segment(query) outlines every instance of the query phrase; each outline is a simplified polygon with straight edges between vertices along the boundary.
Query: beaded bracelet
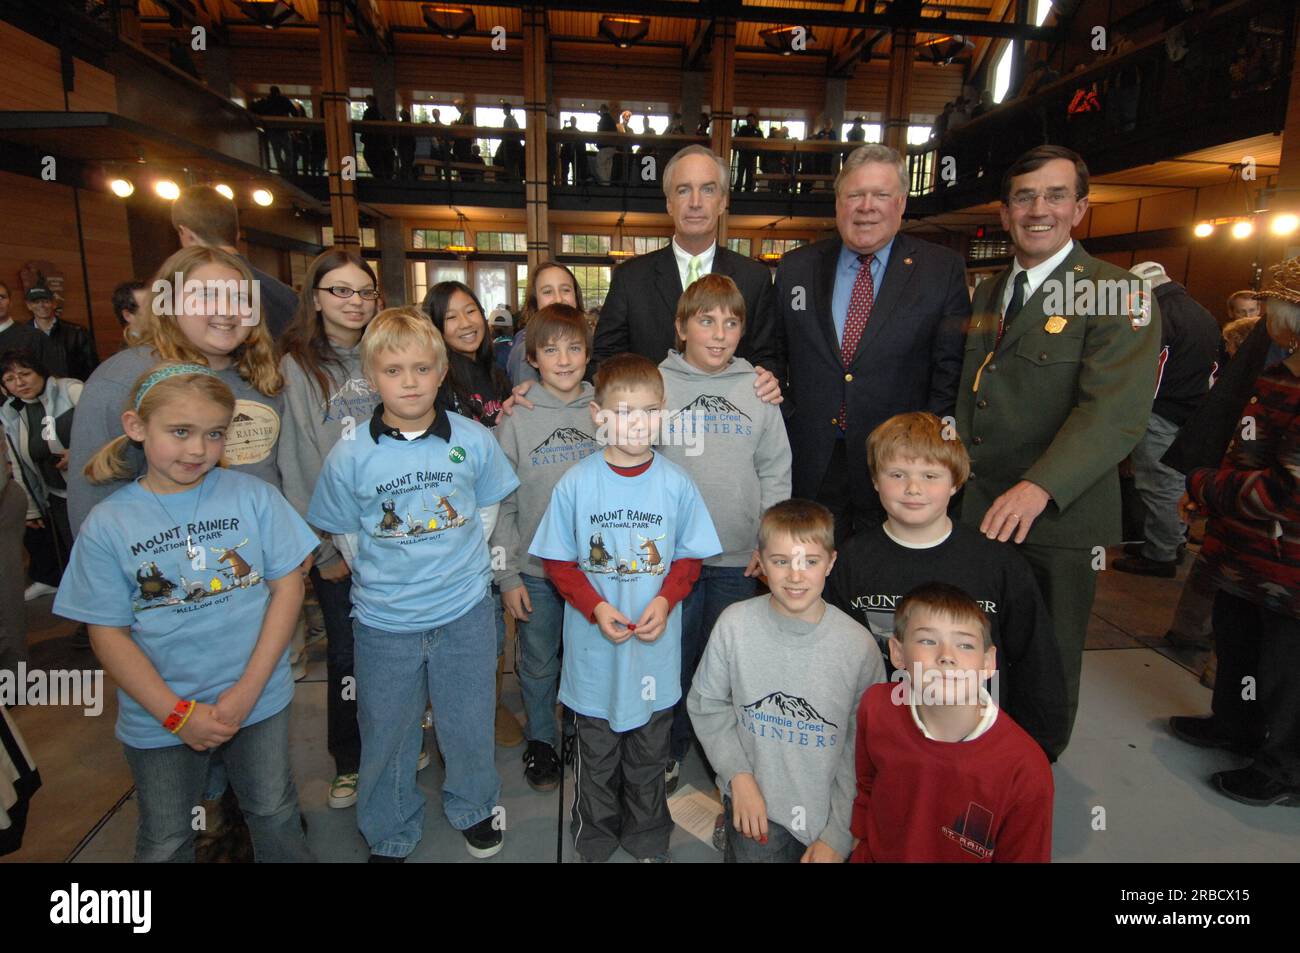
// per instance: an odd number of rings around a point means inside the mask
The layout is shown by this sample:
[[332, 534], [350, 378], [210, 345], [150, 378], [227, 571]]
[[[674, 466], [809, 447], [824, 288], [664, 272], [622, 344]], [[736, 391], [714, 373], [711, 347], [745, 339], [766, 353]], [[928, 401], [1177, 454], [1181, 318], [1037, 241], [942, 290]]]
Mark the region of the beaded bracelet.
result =
[[178, 733], [187, 721], [196, 705], [196, 700], [179, 701], [172, 712], [162, 723], [164, 728], [173, 734]]

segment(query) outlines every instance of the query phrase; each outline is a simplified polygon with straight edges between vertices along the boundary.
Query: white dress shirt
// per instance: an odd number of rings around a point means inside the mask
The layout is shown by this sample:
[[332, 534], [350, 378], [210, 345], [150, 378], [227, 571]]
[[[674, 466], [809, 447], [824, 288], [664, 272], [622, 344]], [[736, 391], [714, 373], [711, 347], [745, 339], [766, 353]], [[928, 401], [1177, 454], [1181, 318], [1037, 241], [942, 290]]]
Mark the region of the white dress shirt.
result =
[[1018, 261], [1014, 262], [1013, 269], [1003, 289], [1001, 305], [999, 313], [1005, 314], [1015, 286], [1015, 281], [1019, 273], [1027, 272], [1028, 276], [1024, 299], [1020, 305], [1029, 300], [1048, 277], [1068, 256], [1075, 243], [1071, 240], [1050, 258], [1026, 270]]
[[716, 241], [698, 256], [694, 256], [682, 249], [673, 238], [670, 243], [677, 265], [682, 289], [685, 290], [688, 286], [689, 265], [692, 258], [696, 257], [700, 258], [700, 276], [711, 273], [717, 247]]

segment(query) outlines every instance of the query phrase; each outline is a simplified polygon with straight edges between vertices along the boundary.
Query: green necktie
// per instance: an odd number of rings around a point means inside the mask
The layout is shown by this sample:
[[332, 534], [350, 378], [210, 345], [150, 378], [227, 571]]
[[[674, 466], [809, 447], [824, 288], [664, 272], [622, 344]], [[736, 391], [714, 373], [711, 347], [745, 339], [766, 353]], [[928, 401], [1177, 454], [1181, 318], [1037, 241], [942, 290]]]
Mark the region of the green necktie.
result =
[[700, 256], [695, 256], [690, 259], [688, 266], [687, 288], [701, 277], [701, 260]]

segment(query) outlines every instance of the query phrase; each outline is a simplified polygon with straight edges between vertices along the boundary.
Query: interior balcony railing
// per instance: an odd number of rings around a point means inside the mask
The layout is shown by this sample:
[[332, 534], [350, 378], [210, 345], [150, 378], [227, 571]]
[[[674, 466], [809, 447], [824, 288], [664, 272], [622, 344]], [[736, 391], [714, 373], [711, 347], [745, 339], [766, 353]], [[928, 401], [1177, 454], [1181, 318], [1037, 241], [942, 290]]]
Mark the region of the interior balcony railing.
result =
[[997, 199], [1003, 171], [1024, 151], [1043, 143], [1062, 144], [1082, 154], [1095, 175], [1145, 165], [1236, 140], [1283, 130], [1295, 42], [1297, 4], [1275, 0], [1241, 0], [1196, 16], [1129, 51], [1100, 57], [1094, 65], [1055, 79], [1030, 94], [1004, 104], [929, 143], [911, 149], [914, 200], [908, 212], [940, 213]]

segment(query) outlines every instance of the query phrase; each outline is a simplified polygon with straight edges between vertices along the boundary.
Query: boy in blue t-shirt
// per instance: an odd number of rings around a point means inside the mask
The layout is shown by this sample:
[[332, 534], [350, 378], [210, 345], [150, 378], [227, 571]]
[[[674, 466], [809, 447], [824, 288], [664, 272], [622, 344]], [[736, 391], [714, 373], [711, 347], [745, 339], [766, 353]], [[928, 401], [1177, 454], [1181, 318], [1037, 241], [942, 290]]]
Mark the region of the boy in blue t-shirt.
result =
[[371, 862], [402, 860], [414, 850], [422, 834], [424, 801], [415, 783], [426, 697], [431, 702], [446, 767], [442, 805], [451, 825], [463, 833], [471, 856], [493, 856], [503, 845], [501, 826], [493, 822], [501, 782], [494, 763], [496, 636], [489, 586], [492, 574], [487, 542], [499, 503], [519, 482], [490, 432], [477, 422], [438, 410], [434, 401], [448, 365], [444, 340], [424, 314], [412, 307], [382, 311], [369, 325], [361, 341], [362, 367], [382, 399], [367, 427], [339, 441], [327, 457], [308, 510], [308, 522], [335, 537], [351, 568], [358, 712], [363, 747], [358, 786], [358, 824], [371, 849]]
[[673, 822], [668, 811], [663, 767], [668, 757], [672, 710], [680, 695], [681, 614], [678, 607], [698, 577], [702, 559], [720, 552], [722, 547], [700, 494], [685, 472], [652, 450], [664, 401], [663, 379], [651, 360], [625, 353], [603, 363], [596, 375], [591, 414], [603, 452], [586, 457], [561, 477], [528, 552], [543, 560], [548, 577], [565, 600], [564, 652], [559, 699], [577, 714], [577, 790], [572, 827], [577, 851], [583, 861], [606, 861], [619, 844], [641, 862], [666, 862]]

